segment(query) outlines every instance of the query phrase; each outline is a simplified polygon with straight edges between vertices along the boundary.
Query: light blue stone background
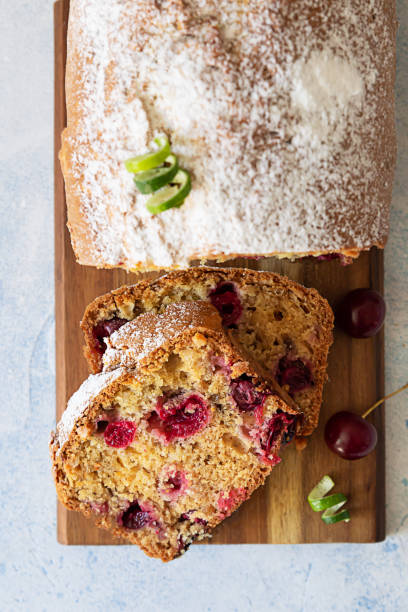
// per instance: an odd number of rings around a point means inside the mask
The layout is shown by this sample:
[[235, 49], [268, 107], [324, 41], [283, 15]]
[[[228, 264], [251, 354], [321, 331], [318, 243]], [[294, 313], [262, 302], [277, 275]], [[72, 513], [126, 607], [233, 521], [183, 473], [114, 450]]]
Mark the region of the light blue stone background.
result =
[[[56, 542], [56, 510], [55, 493], [50, 475], [47, 444], [50, 429], [54, 426], [53, 182], [53, 24], [51, 0], [0, 0], [0, 68], [1, 140], [0, 188], [1, 198], [0, 247], [1, 362], [0, 483], [0, 611], [49, 611], [90, 610], [203, 611], [365, 611], [408, 612], [408, 394], [399, 396], [387, 404], [386, 417], [387, 468], [387, 541], [372, 545], [228, 546], [193, 546], [185, 557], [168, 565], [146, 558], [136, 547], [63, 547]], [[407, 294], [408, 270], [408, 125], [408, 1], [399, 0], [399, 19], [397, 99], [399, 162], [396, 179], [390, 240], [386, 250], [386, 388], [388, 392], [408, 381], [407, 348], [408, 311]]]

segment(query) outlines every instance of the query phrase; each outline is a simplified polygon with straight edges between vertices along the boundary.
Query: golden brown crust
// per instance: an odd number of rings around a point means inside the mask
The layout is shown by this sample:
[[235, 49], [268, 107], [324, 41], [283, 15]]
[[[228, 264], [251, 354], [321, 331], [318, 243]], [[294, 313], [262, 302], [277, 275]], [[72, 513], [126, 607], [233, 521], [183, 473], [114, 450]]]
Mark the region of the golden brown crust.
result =
[[[132, 532], [122, 527], [105, 515], [97, 516], [86, 503], [73, 498], [65, 472], [65, 463], [70, 447], [75, 449], [81, 442], [83, 431], [88, 429], [102, 409], [123, 386], [137, 380], [139, 385], [143, 385], [143, 376], [159, 369], [162, 363], [166, 362], [171, 354], [179, 349], [194, 346], [198, 351], [203, 346], [211, 346], [216, 353], [224, 355], [226, 363], [231, 364], [231, 377], [235, 378], [245, 374], [250, 376], [259, 393], [266, 391], [276, 411], [299, 415], [298, 411], [287, 405], [278, 395], [270, 394], [270, 385], [260, 375], [257, 365], [242, 357], [231, 342], [223, 328], [217, 311], [210, 303], [197, 301], [188, 303], [178, 303], [170, 305], [162, 316], [146, 313], [111, 336], [111, 346], [119, 352], [133, 350], [133, 357], [126, 362], [127, 367], [119, 367], [113, 373], [105, 372], [95, 376], [101, 378], [102, 384], [94, 396], [88, 393], [72, 398], [55, 432], [52, 433], [50, 447], [54, 478], [59, 499], [68, 509], [78, 511], [86, 516], [95, 518], [98, 526], [109, 530], [113, 535], [127, 539], [132, 543], [139, 545], [147, 555], [169, 561], [179, 554], [174, 548], [165, 549], [158, 539], [151, 537], [147, 545], [139, 532]], [[273, 467], [259, 463], [259, 469], [250, 476], [245, 488], [248, 498], [256, 488], [262, 484]], [[224, 519], [216, 513], [213, 520], [207, 526], [212, 529]], [[231, 510], [235, 511], [244, 500], [239, 498]]]
[[83, 193], [86, 189], [83, 173], [74, 172], [72, 161], [79, 152], [80, 148], [85, 148], [90, 162], [92, 155], [92, 149], [85, 136], [81, 136], [81, 128], [85, 113], [83, 84], [86, 77], [87, 68], [86, 64], [93, 60], [81, 53], [78, 44], [74, 24], [79, 21], [80, 7], [78, 2], [71, 2], [70, 7], [67, 40], [67, 57], [65, 77], [66, 104], [67, 114], [67, 126], [63, 131], [61, 137], [61, 149], [59, 155], [62, 171], [64, 176], [67, 207], [68, 227], [70, 231], [72, 246], [78, 262], [84, 265], [99, 266], [98, 249], [92, 227], [83, 209]]
[[278, 274], [237, 268], [223, 268], [197, 267], [184, 270], [171, 272], [153, 281], [144, 281], [131, 286], [125, 286], [97, 298], [86, 308], [81, 324], [85, 339], [84, 351], [91, 371], [96, 372], [101, 370], [102, 364], [100, 357], [93, 349], [94, 343], [93, 328], [98, 321], [115, 316], [119, 311], [130, 319], [138, 316], [141, 312], [151, 310], [172, 301], [168, 296], [174, 288], [192, 287], [205, 279], [211, 279], [211, 284], [215, 287], [219, 282], [226, 281], [232, 282], [242, 289], [253, 287], [258, 290], [266, 286], [281, 294], [294, 296], [303, 302], [306, 308], [312, 311], [320, 331], [320, 336], [314, 352], [314, 389], [313, 406], [305, 414], [303, 435], [310, 435], [317, 426], [324, 384], [327, 377], [326, 371], [328, 351], [332, 341], [333, 313], [327, 301], [314, 289], [309, 289]]

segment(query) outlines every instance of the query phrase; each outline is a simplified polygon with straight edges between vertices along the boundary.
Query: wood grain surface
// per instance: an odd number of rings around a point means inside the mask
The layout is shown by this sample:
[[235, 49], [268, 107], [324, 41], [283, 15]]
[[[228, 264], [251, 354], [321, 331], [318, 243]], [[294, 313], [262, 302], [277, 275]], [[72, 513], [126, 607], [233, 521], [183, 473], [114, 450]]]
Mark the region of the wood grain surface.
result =
[[[371, 418], [380, 433], [376, 451], [362, 460], [350, 462], [341, 459], [329, 451], [323, 440], [324, 425], [331, 414], [345, 408], [361, 412], [382, 395], [384, 390], [384, 349], [383, 332], [368, 340], [353, 340], [337, 330], [329, 361], [329, 380], [326, 385], [319, 427], [303, 452], [297, 452], [293, 445], [284, 450], [282, 463], [274, 469], [265, 486], [259, 490], [230, 518], [217, 528], [211, 542], [226, 544], [251, 543], [368, 542], [381, 541], [385, 537], [384, 448], [384, 408], [377, 409]], [[57, 419], [62, 414], [68, 399], [88, 374], [82, 351], [82, 338], [79, 322], [86, 306], [93, 298], [125, 283], [132, 283], [143, 277], [156, 275], [136, 275], [81, 266], [75, 262], [66, 223], [64, 184], [57, 155], [60, 147], [60, 134], [66, 123], [64, 84], [67, 21], [69, 1], [61, 0], [55, 4], [55, 278], [56, 300], [56, 393]], [[311, 260], [295, 263], [270, 259], [257, 261], [235, 260], [228, 265], [280, 272], [307, 286], [316, 287], [333, 305], [345, 292], [358, 287], [371, 287], [383, 292], [383, 253], [374, 249], [369, 253], [364, 253], [353, 266], [343, 267], [336, 261], [316, 263]], [[332, 476], [336, 484], [336, 490], [349, 496], [348, 506], [352, 519], [349, 524], [325, 525], [318, 514], [312, 512], [306, 501], [307, 493], [326, 472]], [[105, 532], [94, 527], [92, 522], [58, 505], [58, 541], [65, 544], [119, 544]]]

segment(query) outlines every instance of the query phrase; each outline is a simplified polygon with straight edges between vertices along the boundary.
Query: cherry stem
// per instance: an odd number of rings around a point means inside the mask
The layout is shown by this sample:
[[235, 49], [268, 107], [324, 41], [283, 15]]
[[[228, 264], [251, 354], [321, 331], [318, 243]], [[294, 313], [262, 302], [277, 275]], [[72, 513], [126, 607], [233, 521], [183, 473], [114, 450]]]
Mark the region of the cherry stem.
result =
[[408, 383], [407, 383], [397, 390], [387, 395], [372, 405], [362, 416], [362, 418], [366, 418], [374, 409], [380, 405], [386, 400], [390, 398], [408, 388]]

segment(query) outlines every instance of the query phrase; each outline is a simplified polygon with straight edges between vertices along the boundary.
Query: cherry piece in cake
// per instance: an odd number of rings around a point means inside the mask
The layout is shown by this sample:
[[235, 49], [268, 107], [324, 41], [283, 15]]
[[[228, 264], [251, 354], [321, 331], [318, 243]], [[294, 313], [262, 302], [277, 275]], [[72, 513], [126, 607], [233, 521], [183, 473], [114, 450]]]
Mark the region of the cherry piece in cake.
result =
[[312, 385], [312, 377], [310, 369], [301, 359], [291, 360], [284, 356], [279, 362], [278, 368], [276, 376], [278, 383], [283, 387], [288, 386], [291, 394], [304, 390]]
[[168, 467], [162, 477], [162, 485], [160, 489], [160, 493], [165, 500], [170, 501], [175, 501], [185, 493], [188, 487], [188, 481], [185, 472], [173, 466]]
[[271, 466], [277, 465], [281, 460], [277, 453], [280, 445], [289, 443], [294, 437], [296, 426], [297, 416], [292, 414], [282, 412], [278, 412], [263, 425], [261, 433], [256, 434], [256, 438], [258, 442], [259, 454], [263, 462]]
[[138, 530], [154, 522], [154, 520], [150, 512], [142, 509], [137, 501], [136, 503], [131, 504], [127, 510], [121, 514], [118, 520], [119, 524], [127, 529], [134, 530]]
[[226, 282], [222, 282], [212, 291], [210, 292], [209, 297], [211, 302], [219, 312], [221, 316], [223, 324], [228, 328], [237, 324], [241, 316], [243, 308], [236, 288], [233, 283]]
[[106, 351], [106, 345], [103, 338], [109, 337], [112, 333], [116, 331], [125, 324], [128, 323], [128, 320], [116, 317], [105, 321], [101, 321], [94, 327], [93, 332], [94, 337], [97, 350], [102, 354]]
[[208, 423], [211, 417], [208, 407], [202, 398], [195, 394], [184, 397], [178, 404], [171, 400], [168, 403], [162, 400], [157, 403], [156, 410], [151, 413], [148, 420], [150, 430], [160, 439], [166, 443], [169, 443], [176, 440], [185, 439], [201, 431]]
[[111, 421], [106, 427], [104, 431], [104, 438], [107, 445], [116, 448], [126, 448], [132, 443], [135, 436], [136, 428], [135, 422], [124, 421]]
[[232, 397], [241, 412], [245, 412], [254, 411], [257, 407], [262, 406], [265, 398], [265, 393], [262, 393], [256, 390], [252, 381], [244, 375], [238, 379], [231, 382], [231, 393]]

